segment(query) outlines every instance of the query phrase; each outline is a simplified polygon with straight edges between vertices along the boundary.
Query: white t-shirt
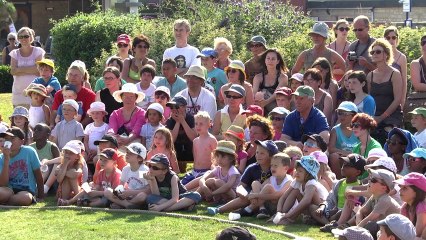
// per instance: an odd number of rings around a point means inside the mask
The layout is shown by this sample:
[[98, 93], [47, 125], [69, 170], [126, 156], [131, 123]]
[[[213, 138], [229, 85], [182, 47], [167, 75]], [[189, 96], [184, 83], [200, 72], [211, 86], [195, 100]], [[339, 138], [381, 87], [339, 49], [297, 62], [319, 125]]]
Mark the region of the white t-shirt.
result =
[[95, 143], [94, 142], [101, 139], [106, 133], [109, 128], [108, 124], [104, 123], [103, 125], [99, 127], [95, 127], [94, 123], [91, 123], [87, 125], [84, 131], [84, 134], [89, 136], [89, 149], [92, 150], [97, 150], [97, 146], [93, 144]]
[[176, 96], [182, 96], [186, 99], [188, 104], [187, 107], [187, 112], [194, 116], [198, 111], [207, 111], [210, 116], [211, 120], [213, 120], [217, 110], [216, 100], [214, 94], [208, 90], [202, 87], [199, 96], [195, 97], [189, 97], [188, 90], [188, 88], [187, 88], [176, 94]]
[[147, 123], [143, 125], [141, 129], [140, 134], [141, 137], [145, 137], [146, 141], [146, 149], [151, 149], [153, 138], [155, 131], [161, 127], [165, 127], [161, 123], [157, 126], [153, 126], [149, 123]]
[[285, 178], [283, 180], [278, 186], [276, 178], [275, 176], [271, 176], [270, 178], [270, 182], [271, 184], [274, 188], [274, 190], [278, 192], [282, 190], [285, 184], [289, 181], [293, 181], [293, 180], [292, 176], [291, 176], [287, 174]]
[[138, 170], [134, 172], [131, 169], [129, 164], [123, 168], [122, 173], [120, 180], [122, 182], [124, 182], [125, 187], [127, 184], [127, 188], [131, 190], [139, 190], [143, 188], [149, 184], [147, 180], [143, 178], [143, 174], [149, 171], [148, 167], [144, 164], [141, 164]]
[[419, 144], [419, 147], [426, 148], [426, 129], [424, 129], [421, 133], [417, 132], [414, 134], [414, 138], [416, 139]]
[[176, 46], [166, 49], [163, 55], [163, 61], [168, 58], [171, 58], [175, 60], [178, 68], [188, 68], [193, 65], [196, 65], [201, 66], [201, 59], [196, 56], [200, 54], [200, 51], [196, 48], [188, 44], [186, 47], [181, 48], [177, 48]]
[[[320, 199], [325, 200], [326, 200], [327, 197], [329, 193], [327, 190], [321, 183], [314, 179], [312, 179], [308, 181], [305, 186], [305, 190], [308, 186], [313, 185], [317, 190], [317, 191], [319, 194]], [[305, 192], [303, 188], [302, 190], [302, 184], [296, 180], [292, 182], [290, 186], [293, 188], [298, 189], [303, 196], [304, 196]]]
[[145, 94], [145, 98], [141, 102], [137, 103], [137, 105], [145, 110], [146, 110], [151, 103], [155, 102], [155, 98], [154, 94], [156, 89], [156, 86], [155, 85], [151, 83], [149, 87], [145, 90], [142, 89], [140, 85], [140, 83], [138, 83], [137, 85], [136, 83], [137, 89], [139, 92], [143, 92]]

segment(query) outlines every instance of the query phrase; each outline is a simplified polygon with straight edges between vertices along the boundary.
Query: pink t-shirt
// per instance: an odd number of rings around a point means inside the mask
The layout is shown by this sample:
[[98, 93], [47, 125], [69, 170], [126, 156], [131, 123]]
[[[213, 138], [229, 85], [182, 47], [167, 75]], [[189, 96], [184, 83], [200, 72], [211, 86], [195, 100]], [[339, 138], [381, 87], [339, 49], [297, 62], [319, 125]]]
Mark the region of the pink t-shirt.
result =
[[119, 169], [115, 168], [115, 171], [108, 177], [107, 178], [106, 173], [104, 169], [103, 169], [100, 171], [96, 181], [95, 182], [96, 185], [98, 185], [102, 186], [102, 190], [107, 190], [105, 189], [110, 188], [114, 189], [119, 185], [120, 185], [121, 172]]
[[[426, 201], [421, 201], [423, 202], [419, 202], [416, 207], [416, 215], [424, 213], [426, 213]], [[406, 209], [407, 204], [405, 203], [404, 203], [401, 208], [401, 214], [405, 216], [410, 219], [411, 222], [415, 225], [416, 225], [416, 223], [412, 221], [414, 221], [415, 216], [410, 216], [412, 215], [408, 213]]]
[[118, 129], [124, 124], [128, 132], [131, 132], [137, 136], [141, 135], [140, 134], [141, 128], [146, 122], [145, 115], [145, 110], [137, 106], [130, 120], [127, 124], [123, 116], [123, 108], [113, 111], [113, 112], [110, 117], [109, 122], [109, 128], [108, 132], [111, 133], [117, 134]]
[[216, 179], [219, 179], [224, 181], [225, 183], [228, 182], [232, 175], [237, 175], [237, 179], [235, 183], [232, 188], [234, 191], [240, 182], [240, 174], [238, 170], [235, 166], [233, 166], [229, 169], [227, 174], [223, 176], [222, 169], [220, 166], [216, 166], [212, 171]]
[[240, 151], [238, 151], [237, 154], [237, 162], [239, 166], [241, 160], [245, 158], [247, 159], [248, 157], [248, 153], [246, 151], [242, 150]]

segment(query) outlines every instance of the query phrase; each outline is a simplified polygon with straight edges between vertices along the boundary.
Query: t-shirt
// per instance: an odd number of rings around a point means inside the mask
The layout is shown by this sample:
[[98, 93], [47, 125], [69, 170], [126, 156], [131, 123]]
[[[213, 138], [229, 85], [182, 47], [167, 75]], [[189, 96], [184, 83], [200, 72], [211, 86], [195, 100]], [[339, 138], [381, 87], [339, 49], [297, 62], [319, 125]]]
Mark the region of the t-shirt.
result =
[[114, 111], [113, 112], [110, 117], [109, 124], [110, 129], [107, 131], [112, 133], [117, 134], [119, 128], [124, 125], [127, 131], [132, 133], [136, 135], [137, 136], [139, 136], [141, 128], [145, 123], [145, 115], [146, 111], [140, 107], [136, 107], [136, 108], [133, 113], [129, 122], [126, 121], [123, 116], [123, 108], [118, 109]]
[[382, 220], [383, 219], [387, 216], [391, 214], [395, 214], [400, 213], [400, 205], [391, 197], [387, 194], [384, 194], [380, 196], [380, 197], [376, 199], [372, 196], [371, 196], [363, 207], [363, 208], [367, 209], [367, 215], [371, 213], [375, 213], [380, 215], [378, 219], [376, 221]]
[[[406, 209], [407, 205], [407, 203], [404, 203], [401, 208], [401, 213], [404, 217], [405, 216], [411, 220], [414, 225], [416, 225], [416, 222], [414, 222], [415, 217], [414, 214], [410, 214]], [[418, 203], [416, 207], [416, 213], [414, 213], [418, 216], [420, 214], [425, 214], [426, 212], [426, 201], [422, 201]]]
[[188, 88], [175, 95], [177, 96], [182, 96], [186, 98], [184, 99], [187, 99], [188, 106], [187, 104], [187, 112], [194, 116], [199, 111], [204, 111], [208, 112], [209, 116], [213, 120], [217, 111], [217, 108], [215, 96], [211, 92], [204, 88], [200, 88], [202, 89], [197, 97], [190, 97], [188, 92]]
[[84, 131], [84, 134], [89, 136], [89, 142], [88, 140], [90, 150], [97, 150], [97, 146], [95, 144], [94, 146], [94, 142], [101, 139], [106, 133], [109, 128], [108, 124], [104, 123], [103, 125], [99, 127], [95, 127], [94, 123], [91, 123], [87, 125]]
[[161, 86], [167, 87], [170, 91], [171, 98], [172, 98], [179, 92], [187, 88], [186, 80], [177, 75], [176, 74], [176, 79], [174, 83], [172, 84], [169, 83], [165, 77], [163, 77], [153, 82], [154, 84], [157, 88]]
[[311, 185], [315, 187], [319, 195], [319, 198], [322, 200], [326, 200], [329, 193], [327, 190], [321, 183], [314, 179], [310, 179], [312, 180], [307, 181], [304, 188], [302, 187], [302, 183], [301, 183], [297, 181], [293, 181], [289, 186], [295, 189], [298, 189], [303, 196], [304, 196], [306, 188]]
[[337, 199], [338, 199], [337, 203], [337, 207], [340, 209], [343, 209], [346, 199], [346, 195], [345, 194], [347, 187], [355, 186], [359, 186], [360, 184], [360, 182], [358, 181], [351, 183], [347, 183], [346, 180], [343, 180], [340, 185], [338, 191]]
[[84, 137], [84, 131], [83, 127], [80, 122], [78, 122], [74, 119], [70, 121], [63, 120], [58, 123], [54, 128], [51, 133], [51, 135], [55, 137], [56, 139], [57, 144], [60, 150], [71, 140], [75, 140], [80, 137]]
[[[351, 43], [349, 47], [349, 51], [355, 51], [358, 57], [362, 56], [367, 59], [367, 60], [371, 65], [372, 61], [371, 57], [369, 54], [369, 48], [373, 42], [375, 42], [376, 39], [370, 37], [367, 43], [360, 43], [359, 40], [357, 40]], [[360, 70], [365, 72], [366, 74], [369, 72], [370, 72], [367, 68], [360, 65], [358, 61], [355, 61], [354, 65], [353, 66], [353, 70], [356, 71]]]
[[36, 142], [31, 143], [29, 146], [33, 148], [36, 152], [40, 161], [41, 161], [44, 159], [45, 159], [49, 160], [53, 158], [52, 147], [52, 146], [57, 147], [56, 144], [50, 141], [47, 141], [45, 145], [45, 146], [40, 149], [37, 148]]
[[50, 96], [51, 97], [53, 98], [56, 92], [60, 90], [61, 88], [61, 86], [59, 80], [54, 76], [53, 76], [46, 82], [42, 77], [38, 77], [34, 79], [32, 83], [40, 84], [46, 87], [51, 86], [54, 90], [51, 91]]
[[[186, 134], [184, 129], [182, 125], [180, 125], [178, 135], [174, 143], [175, 151], [176, 151], [177, 159], [182, 160], [189, 161], [193, 161], [193, 144]], [[185, 120], [189, 127], [192, 129], [195, 127], [195, 121], [194, 116], [188, 113], [186, 113]], [[169, 118], [166, 122], [166, 127], [171, 131], [173, 130], [176, 124], [176, 122], [173, 118]]]
[[151, 149], [154, 134], [156, 130], [165, 126], [160, 123], [160, 124], [156, 126], [153, 126], [149, 123], [147, 123], [143, 125], [140, 132], [140, 136], [145, 138], [146, 142], [145, 146], [147, 150], [148, 149]]
[[248, 153], [246, 151], [242, 150], [240, 151], [238, 151], [237, 154], [237, 164], [239, 165], [242, 159], [247, 159], [248, 157]]
[[201, 59], [196, 57], [200, 54], [200, 53], [198, 49], [188, 44], [186, 45], [188, 46], [181, 48], [177, 48], [179, 47], [174, 46], [170, 48], [166, 49], [163, 55], [163, 61], [168, 58], [171, 58], [175, 60], [177, 64], [177, 68], [188, 68], [193, 65], [196, 65], [201, 66]]
[[[91, 90], [87, 88], [83, 87], [82, 87], [80, 91], [78, 92], [76, 101], [82, 103], [82, 107], [84, 111], [83, 118], [84, 116], [84, 115], [90, 107], [90, 104], [94, 102], [96, 97], [96, 94]], [[60, 91], [57, 91], [54, 97], [54, 101], [52, 106], [52, 110], [56, 110], [58, 109], [60, 104], [64, 101], [62, 93], [62, 90], [58, 90]]]
[[155, 98], [154, 93], [156, 89], [156, 87], [155, 85], [151, 83], [149, 87], [147, 89], [143, 90], [140, 85], [140, 83], [138, 83], [137, 85], [136, 83], [137, 89], [139, 92], [143, 92], [145, 95], [145, 97], [141, 102], [137, 103], [138, 106], [146, 110], [151, 103], [155, 102]]
[[224, 71], [218, 68], [214, 68], [214, 69], [208, 72], [207, 73], [207, 83], [211, 85], [214, 88], [216, 99], [219, 95], [221, 87], [227, 83], [228, 83], [227, 78], [227, 77]]
[[325, 115], [318, 109], [313, 106], [306, 120], [302, 119], [300, 113], [296, 110], [293, 111], [286, 117], [283, 129], [283, 134], [287, 135], [294, 141], [301, 141], [301, 136], [304, 134], [312, 135], [313, 134], [318, 134], [324, 131], [329, 131], [329, 126]]
[[223, 169], [219, 166], [217, 166], [212, 170], [212, 174], [214, 174], [215, 178], [223, 181], [226, 183], [228, 182], [233, 175], [237, 175], [237, 178], [234, 185], [233, 184], [232, 188], [234, 191], [239, 184], [240, 182], [240, 174], [238, 170], [235, 166], [231, 166], [231, 167], [226, 175], [223, 175], [222, 170]]
[[[9, 160], [9, 178], [8, 187], [13, 189], [17, 189], [27, 191], [34, 195], [36, 192], [36, 179], [33, 171], [40, 168], [40, 162], [36, 152], [32, 147], [26, 146], [22, 146], [18, 154], [13, 157]], [[0, 155], [0, 173], [2, 172], [4, 163], [4, 156], [2, 152]]]
[[104, 169], [100, 170], [98, 177], [94, 183], [97, 185], [100, 185], [102, 188], [102, 190], [105, 190], [109, 188], [115, 189], [118, 185], [120, 185], [121, 172], [118, 168], [114, 168], [114, 171], [107, 177]]
[[367, 95], [359, 104], [357, 104], [358, 111], [361, 113], [365, 113], [371, 116], [375, 116], [376, 106], [375, 100], [374, 99], [371, 95]]
[[139, 190], [143, 188], [149, 184], [147, 180], [143, 178], [143, 174], [149, 171], [148, 167], [144, 164], [141, 164], [138, 170], [136, 171], [132, 171], [130, 165], [125, 166], [122, 171], [121, 179], [121, 183], [122, 182], [126, 183], [123, 185], [127, 186], [127, 189], [134, 190]]
[[341, 124], [339, 124], [334, 127], [333, 128], [336, 134], [336, 142], [335, 147], [338, 149], [346, 151], [352, 152], [354, 147], [359, 143], [359, 139], [355, 136], [353, 132], [351, 132], [351, 136], [349, 137], [346, 136], [343, 132], [341, 126]]
[[246, 187], [248, 191], [250, 190], [251, 192], [251, 185], [253, 181], [258, 181], [262, 183], [266, 180], [272, 176], [270, 169], [266, 172], [263, 172], [260, 165], [257, 163], [253, 163], [246, 168], [241, 177], [241, 182], [247, 185], [247, 187]]
[[419, 145], [419, 147], [426, 148], [426, 129], [425, 129], [421, 132], [417, 132], [414, 134], [414, 138], [415, 138]]
[[[367, 158], [370, 150], [376, 148], [382, 148], [381, 144], [373, 138], [370, 138], [370, 141], [368, 141], [367, 147], [365, 152], [363, 156], [363, 157]], [[360, 149], [361, 145], [361, 143], [358, 143], [353, 149], [353, 153], [359, 154], [361, 155]]]
[[[117, 166], [118, 169], [120, 170], [124, 169], [124, 168], [127, 164], [127, 162], [125, 160], [125, 154], [120, 151], [117, 151], [117, 153], [118, 157], [116, 162]], [[101, 170], [100, 161], [97, 161], [95, 168], [96, 171], [100, 171]], [[95, 179], [97, 179], [98, 178], [94, 178], [93, 180], [95, 183]]]

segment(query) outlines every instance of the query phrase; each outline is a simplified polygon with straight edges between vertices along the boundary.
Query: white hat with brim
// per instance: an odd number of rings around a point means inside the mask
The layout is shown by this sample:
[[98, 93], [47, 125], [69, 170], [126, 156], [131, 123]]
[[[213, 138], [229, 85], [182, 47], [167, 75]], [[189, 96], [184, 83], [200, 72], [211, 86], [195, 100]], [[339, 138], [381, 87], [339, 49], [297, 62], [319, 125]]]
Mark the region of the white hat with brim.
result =
[[194, 76], [199, 78], [205, 81], [206, 81], [205, 74], [205, 73], [201, 66], [193, 65], [194, 66], [190, 66], [187, 72], [184, 76]]
[[80, 154], [82, 150], [81, 146], [77, 143], [79, 142], [73, 141], [71, 141], [67, 143], [62, 149], [63, 150], [68, 150], [74, 153], [75, 154]]
[[105, 109], [105, 104], [102, 102], [94, 102], [92, 104], [91, 102], [90, 108], [87, 110], [87, 114], [91, 115], [92, 112], [105, 112], [103, 113], [108, 114]]
[[137, 95], [136, 103], [138, 103], [142, 101], [145, 97], [145, 95], [143, 92], [139, 92], [137, 89], [136, 85], [132, 83], [127, 83], [122, 86], [121, 90], [115, 91], [113, 94], [114, 99], [118, 102], [122, 102], [122, 97], [120, 96], [124, 93], [132, 93]]

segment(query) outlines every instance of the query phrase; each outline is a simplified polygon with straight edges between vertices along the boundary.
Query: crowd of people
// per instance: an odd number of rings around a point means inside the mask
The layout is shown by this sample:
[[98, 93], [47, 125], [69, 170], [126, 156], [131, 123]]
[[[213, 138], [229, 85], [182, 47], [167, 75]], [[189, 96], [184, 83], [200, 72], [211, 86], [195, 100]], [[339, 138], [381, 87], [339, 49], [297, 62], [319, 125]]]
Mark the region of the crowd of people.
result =
[[[156, 72], [157, 63], [149, 57], [150, 39], [142, 34], [132, 38], [124, 33], [117, 37], [117, 54], [108, 58], [104, 71], [91, 89], [88, 71], [84, 62], [76, 60], [70, 64], [66, 76], [67, 84], [63, 86], [55, 76], [55, 62], [44, 57], [44, 49], [33, 45], [34, 31], [27, 27], [8, 35], [9, 45], [3, 54], [14, 78], [12, 93], [13, 112], [9, 124], [2, 122], [0, 128], [0, 205], [31, 205], [43, 200], [47, 194], [55, 195], [58, 206], [75, 205], [81, 206], [141, 209], [160, 211], [192, 210], [201, 200], [208, 203], [207, 213], [211, 215], [228, 213], [231, 220], [252, 216], [277, 224], [288, 225], [300, 220], [306, 224], [321, 225], [322, 232], [331, 232], [342, 239], [426, 239], [426, 108], [420, 106], [407, 114], [416, 132], [404, 130], [402, 109], [407, 97], [407, 57], [396, 48], [401, 40], [396, 27], [389, 26], [377, 40], [369, 35], [371, 27], [368, 17], [358, 16], [351, 24], [342, 18], [330, 29], [324, 22], [316, 22], [309, 33], [313, 47], [300, 53], [293, 66], [289, 69], [280, 52], [267, 44], [263, 36], [253, 36], [246, 46], [253, 55], [247, 62], [232, 58], [232, 43], [224, 37], [215, 38], [211, 46], [200, 50], [187, 43], [192, 28], [186, 19], [175, 20], [173, 27], [176, 45], [164, 51], [160, 74]], [[426, 35], [419, 39], [422, 55], [411, 63], [411, 83], [416, 92], [426, 91]], [[355, 31], [356, 40], [352, 43], [347, 40], [349, 30]], [[328, 44], [330, 33], [334, 34], [335, 40]], [[187, 169], [187, 163], [192, 163], [192, 169]]]

